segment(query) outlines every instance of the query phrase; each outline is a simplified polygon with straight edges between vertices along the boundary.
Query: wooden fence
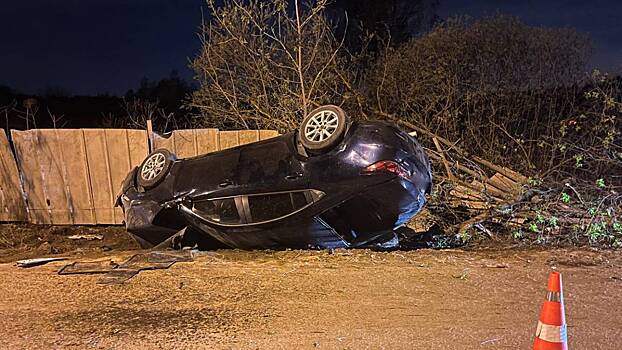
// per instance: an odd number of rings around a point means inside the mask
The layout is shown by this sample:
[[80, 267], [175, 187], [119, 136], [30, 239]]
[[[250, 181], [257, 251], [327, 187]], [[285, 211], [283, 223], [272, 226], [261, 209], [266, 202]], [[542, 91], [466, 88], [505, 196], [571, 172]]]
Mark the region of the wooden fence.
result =
[[5, 132], [3, 129], [0, 135], [0, 221], [27, 221], [27, 213], [23, 195], [20, 183], [18, 170]]
[[[148, 139], [146, 130], [116, 129], [35, 129], [24, 131], [11, 130], [11, 134], [16, 156], [17, 167], [4, 132], [0, 138], [0, 157], [2, 161], [0, 171], [0, 198], [3, 210], [0, 214], [0, 221], [28, 221], [39, 224], [121, 224], [123, 220], [121, 209], [113, 206], [117, 192], [127, 173], [135, 166], [139, 165], [149, 152]], [[166, 136], [153, 135], [153, 148], [166, 148], [183, 158], [220, 150], [276, 136], [278, 132], [267, 130], [220, 131], [216, 129], [177, 130]]]
[[249, 130], [227, 131], [220, 131], [217, 129], [187, 129], [174, 131], [165, 137], [155, 134], [153, 136], [153, 149], [165, 148], [176, 154], [178, 158], [185, 158], [238, 146], [266, 139], [277, 136], [278, 132], [271, 130]]
[[122, 224], [122, 212], [113, 206], [114, 199], [121, 183], [131, 168], [141, 163], [148, 153], [148, 148], [146, 131], [140, 130], [110, 129], [36, 129], [24, 131], [12, 130], [12, 137], [23, 185], [30, 222], [49, 224]]

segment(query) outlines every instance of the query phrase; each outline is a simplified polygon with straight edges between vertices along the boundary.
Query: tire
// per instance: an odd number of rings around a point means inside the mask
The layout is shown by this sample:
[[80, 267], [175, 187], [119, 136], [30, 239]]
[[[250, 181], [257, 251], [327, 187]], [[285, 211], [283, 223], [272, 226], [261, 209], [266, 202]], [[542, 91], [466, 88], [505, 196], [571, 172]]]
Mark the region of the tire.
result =
[[163, 180], [169, 171], [171, 165], [176, 158], [172, 153], [165, 149], [157, 149], [148, 156], [141, 164], [137, 173], [137, 181], [139, 185], [146, 189], [153, 188]]
[[299, 129], [299, 139], [304, 148], [312, 153], [320, 153], [328, 151], [338, 144], [344, 136], [349, 119], [344, 110], [337, 106], [331, 105], [324, 105], [315, 109], [308, 114], [303, 121]]

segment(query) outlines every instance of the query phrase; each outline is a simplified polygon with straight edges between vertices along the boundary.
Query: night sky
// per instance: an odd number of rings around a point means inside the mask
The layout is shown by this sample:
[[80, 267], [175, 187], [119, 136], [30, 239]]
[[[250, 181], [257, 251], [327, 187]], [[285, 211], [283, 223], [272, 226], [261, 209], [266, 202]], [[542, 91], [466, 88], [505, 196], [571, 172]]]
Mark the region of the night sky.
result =
[[[197, 53], [199, 46], [196, 30], [201, 18], [201, 7], [205, 8], [204, 0], [24, 0], [16, 1], [4, 0], [0, 7], [0, 85], [6, 85], [22, 92], [36, 94], [48, 88], [61, 88], [69, 94], [92, 95], [101, 93], [122, 94], [129, 89], [137, 87], [143, 77], [155, 80], [169, 75], [172, 70], [178, 71], [181, 76], [191, 81], [192, 73], [187, 67], [189, 58]], [[622, 1], [616, 0], [558, 0], [554, 1], [520, 0], [495, 1], [491, 0], [440, 0], [439, 16], [467, 15], [478, 17], [499, 13], [517, 16], [530, 25], [569, 27], [591, 34], [595, 47], [591, 66], [614, 72], [622, 72]]]

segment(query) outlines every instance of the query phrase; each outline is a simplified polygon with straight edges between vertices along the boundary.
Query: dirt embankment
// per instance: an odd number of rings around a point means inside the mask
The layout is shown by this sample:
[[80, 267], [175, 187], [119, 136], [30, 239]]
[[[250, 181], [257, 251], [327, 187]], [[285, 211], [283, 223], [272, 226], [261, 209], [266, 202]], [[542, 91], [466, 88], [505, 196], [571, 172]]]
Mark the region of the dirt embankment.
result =
[[[81, 255], [96, 254], [114, 250], [118, 251], [135, 249], [139, 247], [130, 239], [124, 227], [120, 226], [54, 226], [23, 224], [0, 224], [0, 263], [13, 261], [21, 259], [40, 257], [64, 254], [80, 256]], [[90, 239], [81, 238], [77, 239], [70, 239], [71, 236], [100, 236], [96, 238], [90, 237]]]
[[[10, 264], [0, 264], [0, 344], [11, 349], [87, 348], [118, 349], [276, 349], [529, 349], [545, 292], [547, 274], [553, 267], [563, 273], [570, 349], [614, 349], [622, 338], [622, 259], [618, 252], [581, 249], [535, 250], [426, 250], [382, 253], [365, 250], [256, 252], [226, 251], [212, 252], [189, 263], [178, 263], [168, 270], [144, 271], [121, 286], [96, 285], [97, 275], [60, 276], [55, 273], [65, 262], [58, 262], [23, 270]], [[92, 255], [88, 258], [124, 260], [129, 254], [108, 252]]]

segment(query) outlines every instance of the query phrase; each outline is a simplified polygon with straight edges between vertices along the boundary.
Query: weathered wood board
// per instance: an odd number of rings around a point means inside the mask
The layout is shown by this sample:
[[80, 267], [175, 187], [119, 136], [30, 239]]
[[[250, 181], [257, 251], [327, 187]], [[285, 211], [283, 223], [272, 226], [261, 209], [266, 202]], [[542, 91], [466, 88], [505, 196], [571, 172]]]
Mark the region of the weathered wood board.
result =
[[17, 165], [9, 144], [5, 131], [3, 129], [0, 133], [0, 221], [27, 221], [27, 212], [18, 172]]
[[217, 129], [187, 129], [183, 130], [176, 130], [165, 135], [153, 134], [154, 149], [164, 148], [172, 152], [179, 158], [186, 158], [226, 149], [278, 136], [279, 132], [272, 130], [246, 130], [220, 131]]
[[26, 131], [11, 130], [15, 147], [20, 171], [22, 175], [30, 222], [48, 224], [121, 224], [123, 219], [121, 208], [114, 208], [114, 198], [123, 180], [132, 167], [141, 163], [148, 153], [146, 131], [140, 130], [110, 129], [35, 129]]

